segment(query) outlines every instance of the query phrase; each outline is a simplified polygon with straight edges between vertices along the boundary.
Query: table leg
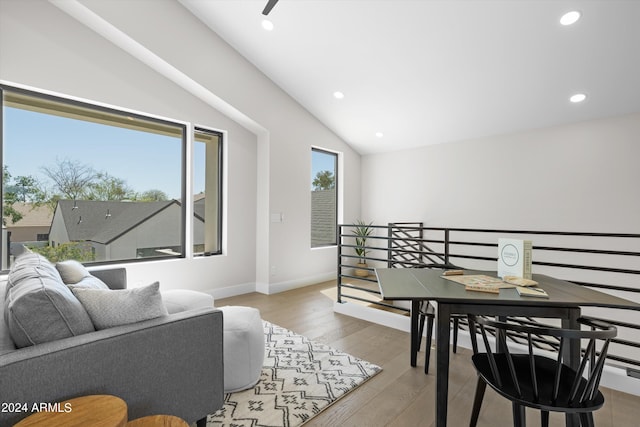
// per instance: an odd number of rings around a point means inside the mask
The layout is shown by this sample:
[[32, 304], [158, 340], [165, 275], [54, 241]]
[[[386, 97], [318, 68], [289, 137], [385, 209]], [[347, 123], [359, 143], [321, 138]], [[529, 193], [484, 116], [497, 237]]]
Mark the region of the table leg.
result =
[[436, 427], [446, 427], [447, 419], [448, 393], [449, 355], [451, 307], [447, 304], [443, 303], [438, 303], [437, 312], [436, 359]]
[[[564, 356], [569, 362], [570, 367], [576, 370], [579, 368], [581, 354], [580, 343], [574, 339], [565, 351], [566, 352]], [[562, 319], [562, 327], [568, 329], [578, 329], [580, 325], [577, 320], [580, 316], [581, 312], [580, 308], [569, 309], [569, 317], [565, 319]], [[580, 426], [578, 415], [574, 414], [566, 414], [566, 427], [575, 427]]]
[[420, 300], [411, 300], [411, 315], [410, 320], [411, 324], [410, 341], [411, 354], [410, 355], [410, 365], [413, 367], [417, 366], [417, 355], [419, 350], [419, 346], [420, 338], [418, 334], [419, 327], [418, 326], [419, 320], [420, 304]]

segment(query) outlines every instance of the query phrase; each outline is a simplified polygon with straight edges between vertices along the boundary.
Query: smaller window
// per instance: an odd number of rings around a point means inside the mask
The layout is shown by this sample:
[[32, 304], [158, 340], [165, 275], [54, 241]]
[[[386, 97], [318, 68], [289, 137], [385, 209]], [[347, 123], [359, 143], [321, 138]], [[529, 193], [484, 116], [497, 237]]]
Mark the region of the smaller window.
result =
[[223, 133], [195, 127], [194, 134], [194, 186], [193, 209], [194, 213], [193, 222], [193, 247], [194, 255], [198, 256], [220, 254], [222, 250], [222, 162]]
[[337, 170], [338, 158], [338, 154], [314, 148], [312, 150], [311, 197], [311, 247], [331, 246], [337, 244], [337, 213], [338, 209], [337, 198]]

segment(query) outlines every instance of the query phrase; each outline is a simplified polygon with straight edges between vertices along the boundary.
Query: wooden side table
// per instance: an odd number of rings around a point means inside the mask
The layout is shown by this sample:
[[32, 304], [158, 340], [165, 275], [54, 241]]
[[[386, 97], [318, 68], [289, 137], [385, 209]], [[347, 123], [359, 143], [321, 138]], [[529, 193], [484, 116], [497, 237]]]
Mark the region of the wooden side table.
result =
[[153, 415], [136, 419], [126, 424], [127, 427], [190, 427], [184, 420], [175, 416], [165, 415]]
[[35, 413], [17, 423], [14, 427], [84, 427], [88, 426], [101, 427], [126, 427], [128, 416], [126, 403], [121, 399], [115, 396], [105, 395], [90, 395], [76, 398], [61, 402], [53, 406], [49, 406], [50, 412], [43, 411]]

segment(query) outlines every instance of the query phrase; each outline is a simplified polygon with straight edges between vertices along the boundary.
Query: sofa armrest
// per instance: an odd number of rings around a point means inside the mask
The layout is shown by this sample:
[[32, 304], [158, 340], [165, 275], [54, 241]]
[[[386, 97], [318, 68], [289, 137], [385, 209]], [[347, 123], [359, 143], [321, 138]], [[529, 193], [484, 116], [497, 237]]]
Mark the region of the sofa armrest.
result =
[[[35, 403], [60, 401], [88, 394], [109, 394], [118, 396], [126, 401], [130, 419], [156, 414], [166, 414], [178, 416], [191, 423], [219, 409], [223, 402], [223, 359], [222, 312], [214, 308], [203, 308], [174, 314], [134, 324], [125, 325], [25, 348], [0, 356], [0, 403], [26, 403], [29, 408]], [[11, 425], [30, 413], [0, 413], [0, 425]]]
[[127, 285], [126, 270], [125, 268], [111, 268], [107, 269], [89, 270], [92, 275], [98, 278], [104, 282], [111, 289], [126, 289]]

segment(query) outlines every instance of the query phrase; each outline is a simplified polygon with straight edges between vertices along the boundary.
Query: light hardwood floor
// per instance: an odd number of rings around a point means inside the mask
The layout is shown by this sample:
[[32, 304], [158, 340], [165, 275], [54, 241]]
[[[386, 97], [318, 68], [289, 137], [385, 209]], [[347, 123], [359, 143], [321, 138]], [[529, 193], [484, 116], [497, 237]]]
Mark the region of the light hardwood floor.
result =
[[[335, 282], [328, 282], [272, 295], [254, 293], [223, 299], [216, 300], [216, 306], [233, 305], [253, 306], [259, 309], [263, 319], [381, 366], [382, 372], [311, 420], [306, 426], [353, 426], [364, 427], [387, 426], [401, 427], [418, 426], [434, 426], [435, 384], [434, 351], [432, 355], [429, 375], [424, 374], [424, 344], [418, 356], [418, 367], [412, 368], [409, 364], [409, 334], [348, 316], [334, 313], [332, 299], [326, 295], [335, 287]], [[449, 386], [448, 426], [461, 427], [468, 425], [476, 380], [475, 372], [470, 362], [470, 350], [460, 348], [457, 354], [451, 353], [451, 364]], [[640, 397], [602, 388], [606, 399], [605, 406], [595, 414], [595, 422], [598, 427], [640, 427]], [[507, 427], [512, 425], [511, 404], [488, 387], [477, 427]], [[540, 426], [539, 416], [537, 412], [527, 410], [528, 426]], [[564, 426], [564, 417], [559, 414], [551, 414], [551, 426]]]

